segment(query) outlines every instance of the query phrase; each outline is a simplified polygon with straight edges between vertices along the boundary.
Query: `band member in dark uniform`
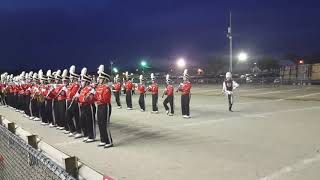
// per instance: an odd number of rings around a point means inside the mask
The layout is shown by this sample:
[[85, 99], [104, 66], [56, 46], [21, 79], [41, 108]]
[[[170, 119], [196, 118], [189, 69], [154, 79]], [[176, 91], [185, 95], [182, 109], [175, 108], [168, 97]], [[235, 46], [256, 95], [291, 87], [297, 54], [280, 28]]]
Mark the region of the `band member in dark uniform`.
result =
[[222, 91], [228, 98], [229, 107], [229, 111], [232, 112], [233, 101], [234, 97], [233, 94], [233, 90], [237, 88], [238, 86], [239, 88], [239, 84], [237, 83], [233, 80], [232, 79], [232, 74], [229, 72], [227, 72], [226, 75], [226, 79], [223, 83], [223, 87]]
[[[166, 77], [166, 84], [167, 84], [163, 94], [162, 97], [163, 98], [165, 94], [167, 96], [164, 101], [163, 104], [166, 110], [167, 115], [172, 116], [173, 116], [174, 112], [174, 88], [172, 84], [171, 85], [172, 81], [170, 78], [169, 74], [167, 74]], [[170, 112], [169, 109], [168, 104], [170, 104]]]
[[189, 75], [187, 73], [187, 69], [185, 69], [183, 75], [183, 83], [181, 83], [177, 91], [180, 91], [181, 93], [181, 106], [183, 118], [190, 118], [190, 104], [191, 92], [190, 94], [191, 88], [192, 86], [190, 81], [189, 80]]
[[96, 87], [96, 91], [94, 96], [97, 109], [96, 112], [96, 117], [98, 122], [101, 142], [98, 146], [103, 146], [106, 148], [112, 147], [113, 143], [110, 130], [110, 117], [112, 108], [111, 107], [111, 90], [108, 85], [108, 83], [110, 80], [110, 76], [104, 72], [104, 65], [100, 65], [98, 69], [98, 84]]

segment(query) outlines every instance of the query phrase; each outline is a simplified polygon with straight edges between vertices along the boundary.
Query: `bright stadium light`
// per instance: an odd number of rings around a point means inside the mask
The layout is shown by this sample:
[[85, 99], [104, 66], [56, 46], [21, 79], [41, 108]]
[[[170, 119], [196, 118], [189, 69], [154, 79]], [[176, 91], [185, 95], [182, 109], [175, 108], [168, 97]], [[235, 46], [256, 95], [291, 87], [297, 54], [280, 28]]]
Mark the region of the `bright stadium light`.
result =
[[186, 62], [185, 62], [184, 58], [179, 58], [177, 61], [177, 66], [181, 68], [182, 68], [186, 66]]
[[240, 52], [238, 56], [238, 60], [242, 62], [247, 61], [248, 57], [247, 53], [243, 52]]
[[114, 73], [118, 73], [118, 69], [115, 67], [114, 66], [113, 71]]
[[142, 62], [140, 63], [142, 67], [146, 67], [147, 66], [147, 62], [143, 60], [144, 61], [140, 61]]

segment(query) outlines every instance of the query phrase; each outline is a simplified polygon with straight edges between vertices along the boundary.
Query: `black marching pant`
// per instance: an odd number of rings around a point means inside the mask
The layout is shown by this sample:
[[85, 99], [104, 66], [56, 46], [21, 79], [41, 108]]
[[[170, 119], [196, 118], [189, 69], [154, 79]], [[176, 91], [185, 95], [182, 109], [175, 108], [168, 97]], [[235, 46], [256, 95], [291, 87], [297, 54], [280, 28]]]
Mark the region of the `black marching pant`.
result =
[[231, 109], [233, 104], [233, 96], [230, 94], [228, 94], [228, 97], [229, 109]]
[[26, 115], [30, 116], [31, 114], [30, 110], [31, 98], [30, 96], [26, 96], [25, 99], [25, 109], [24, 110]]
[[56, 125], [58, 125], [60, 127], [67, 127], [66, 129], [67, 130], [68, 130], [68, 126], [66, 126], [66, 125], [65, 121], [66, 122], [65, 118], [66, 114], [66, 100], [57, 100], [59, 101], [55, 101], [57, 106], [54, 107], [57, 108], [55, 112], [56, 112], [55, 115]]
[[22, 94], [17, 94], [17, 109], [22, 110], [24, 109], [24, 99], [22, 98], [24, 98]]
[[128, 91], [126, 91], [126, 103], [128, 108], [132, 108], [132, 91], [130, 90]]
[[5, 98], [4, 93], [0, 92], [0, 100], [1, 100], [0, 104], [2, 105], [6, 105], [5, 100]]
[[19, 97], [17, 96], [20, 96], [16, 93], [15, 92], [13, 99], [13, 104], [14, 108], [17, 108], [18, 110], [19, 101]]
[[158, 105], [157, 107], [158, 99], [158, 94], [152, 94], [152, 111], [158, 111]]
[[111, 136], [110, 127], [110, 119], [111, 111], [112, 109], [111, 104], [101, 104], [103, 105], [98, 105], [97, 110], [97, 119], [99, 127], [100, 135], [101, 142], [103, 142], [107, 144], [113, 144], [113, 141]]
[[52, 112], [53, 110], [53, 125], [58, 125], [58, 120], [59, 122], [58, 116], [58, 112], [59, 114], [58, 109], [58, 100], [56, 99], [51, 100], [53, 101]]
[[145, 94], [143, 93], [141, 93], [139, 97], [139, 105], [141, 109], [145, 111]]
[[79, 123], [80, 119], [79, 108], [78, 103], [74, 101], [67, 101], [67, 107], [68, 109], [66, 111], [66, 121], [68, 125], [69, 129], [70, 132], [75, 133], [73, 132], [80, 133], [81, 133], [81, 128]]
[[39, 111], [37, 103], [37, 100], [35, 99], [31, 99], [31, 103], [30, 101], [31, 105], [31, 109], [30, 107], [31, 111], [31, 115], [34, 117], [39, 117]]
[[190, 116], [190, 106], [189, 108], [190, 100], [190, 95], [188, 94], [186, 95], [181, 95], [181, 101], [182, 115], [185, 115]]
[[117, 104], [117, 106], [121, 106], [120, 97], [120, 91], [116, 92], [114, 92], [115, 99]]
[[49, 123], [53, 123], [51, 124], [55, 123], [53, 121], [53, 111], [52, 106], [53, 108], [53, 100], [49, 99], [51, 100], [46, 100], [45, 107], [45, 120], [46, 118], [45, 122]]
[[90, 139], [95, 139], [96, 135], [96, 131], [95, 118], [95, 105], [91, 104], [82, 104], [80, 107], [81, 111], [80, 120], [80, 125], [83, 132], [84, 136], [89, 138]]
[[169, 110], [168, 103], [170, 104], [170, 110], [171, 114], [174, 114], [174, 96], [167, 96], [163, 103], [164, 106], [167, 112]]
[[41, 120], [43, 123], [47, 123], [48, 122], [46, 118], [45, 105], [45, 101], [42, 102], [38, 101], [38, 106], [41, 119]]

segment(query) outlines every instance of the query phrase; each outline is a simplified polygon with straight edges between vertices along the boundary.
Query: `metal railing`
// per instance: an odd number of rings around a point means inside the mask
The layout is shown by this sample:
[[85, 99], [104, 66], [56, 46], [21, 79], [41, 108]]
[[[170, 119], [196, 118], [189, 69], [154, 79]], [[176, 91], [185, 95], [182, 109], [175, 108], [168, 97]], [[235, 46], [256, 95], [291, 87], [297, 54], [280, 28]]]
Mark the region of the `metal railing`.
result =
[[76, 180], [66, 172], [62, 167], [58, 165], [46, 156], [41, 152], [35, 149], [24, 141], [24, 140], [11, 132], [4, 126], [0, 125], [0, 180], [14, 180], [18, 179], [31, 180], [48, 180], [46, 179], [55, 180]]

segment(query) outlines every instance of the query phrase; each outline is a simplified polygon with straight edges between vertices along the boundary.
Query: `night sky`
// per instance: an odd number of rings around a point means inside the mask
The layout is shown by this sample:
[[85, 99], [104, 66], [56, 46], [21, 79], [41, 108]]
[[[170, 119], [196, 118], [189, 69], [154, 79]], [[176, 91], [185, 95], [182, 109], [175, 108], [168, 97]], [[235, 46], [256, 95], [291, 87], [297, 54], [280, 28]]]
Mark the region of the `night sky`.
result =
[[137, 65], [140, 59], [145, 58], [155, 66], [168, 64], [178, 57], [182, 56], [194, 63], [204, 61], [210, 56], [228, 55], [228, 42], [226, 37], [229, 10], [232, 10], [233, 18], [234, 43], [235, 53], [243, 50], [248, 52], [251, 57], [258, 56], [281, 56], [286, 53], [305, 54], [320, 53], [320, 1], [299, 0], [284, 1], [274, 0], [263, 1], [233, 0], [218, 2], [211, 0], [85, 0], [1, 0], [0, 7], [0, 69], [43, 68], [59, 68], [68, 67], [73, 64], [94, 69], [101, 63], [108, 64], [110, 59], [115, 59], [118, 67]]

